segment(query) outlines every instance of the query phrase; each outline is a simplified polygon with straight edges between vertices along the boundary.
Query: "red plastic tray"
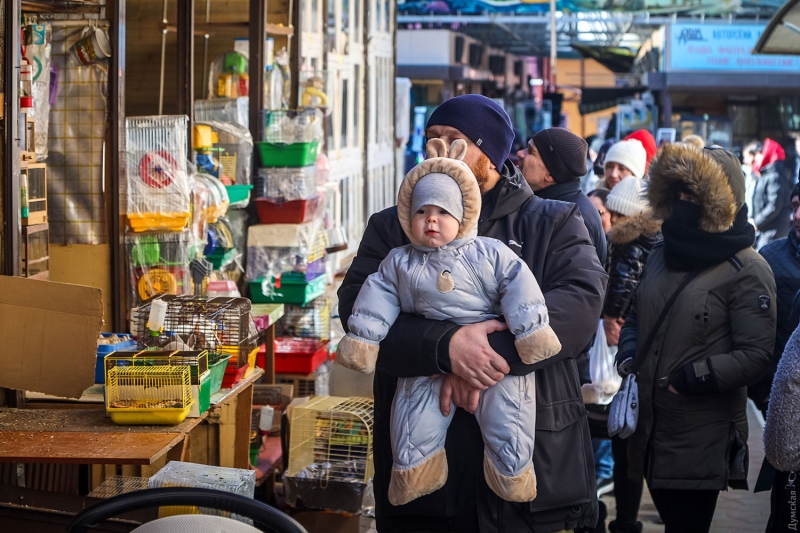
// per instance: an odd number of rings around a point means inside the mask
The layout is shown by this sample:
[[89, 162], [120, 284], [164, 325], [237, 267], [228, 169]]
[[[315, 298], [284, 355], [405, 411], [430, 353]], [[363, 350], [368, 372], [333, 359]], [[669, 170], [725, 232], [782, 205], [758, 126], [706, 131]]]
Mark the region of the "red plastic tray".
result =
[[323, 342], [314, 338], [303, 338], [281, 337], [275, 339], [275, 373], [309, 374], [317, 370], [328, 358], [328, 341]]
[[255, 199], [259, 219], [262, 224], [295, 223], [300, 224], [311, 220], [321, 203], [321, 197], [316, 195], [313, 199], [299, 200], [277, 203], [264, 199]]
[[241, 380], [249, 368], [248, 364], [240, 368], [237, 368], [237, 363], [231, 363], [229, 362], [225, 370], [225, 371], [222, 383], [222, 388], [230, 388]]

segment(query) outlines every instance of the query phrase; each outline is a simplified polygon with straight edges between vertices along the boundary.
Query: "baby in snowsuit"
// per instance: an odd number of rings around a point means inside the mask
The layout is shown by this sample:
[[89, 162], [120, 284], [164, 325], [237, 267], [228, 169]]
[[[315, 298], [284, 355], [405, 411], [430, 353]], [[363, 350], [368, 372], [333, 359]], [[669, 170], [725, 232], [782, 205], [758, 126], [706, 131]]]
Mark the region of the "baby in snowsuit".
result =
[[[367, 373], [374, 371], [380, 344], [400, 312], [414, 313], [436, 320], [447, 320], [463, 325], [504, 317], [523, 362], [530, 365], [558, 353], [562, 346], [551, 328], [543, 294], [527, 265], [500, 240], [477, 236], [477, 225], [482, 203], [477, 180], [463, 160], [468, 145], [462, 140], [454, 141], [448, 159], [446, 143], [436, 138], [427, 143], [428, 159], [408, 172], [398, 194], [398, 217], [411, 244], [393, 249], [362, 287], [348, 322], [349, 332], [338, 346], [337, 361], [349, 368]], [[401, 505], [442, 488], [448, 475], [444, 446], [446, 433], [455, 411], [451, 405], [449, 417], [440, 413], [439, 395], [444, 377], [399, 378], [391, 415], [393, 465], [388, 497], [392, 505]], [[526, 502], [536, 498], [536, 481], [532, 463], [536, 406], [533, 374], [526, 376], [508, 376], [481, 393], [476, 415], [485, 443], [484, 473], [487, 482], [496, 494], [507, 501]]]

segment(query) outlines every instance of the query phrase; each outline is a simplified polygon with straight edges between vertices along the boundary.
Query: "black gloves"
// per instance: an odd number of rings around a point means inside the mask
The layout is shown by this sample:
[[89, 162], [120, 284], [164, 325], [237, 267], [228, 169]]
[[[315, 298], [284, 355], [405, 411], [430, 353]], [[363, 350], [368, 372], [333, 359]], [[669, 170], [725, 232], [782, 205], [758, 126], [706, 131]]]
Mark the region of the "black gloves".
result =
[[718, 387], [710, 358], [692, 363], [687, 363], [670, 377], [669, 383], [681, 394], [704, 394], [718, 392]]

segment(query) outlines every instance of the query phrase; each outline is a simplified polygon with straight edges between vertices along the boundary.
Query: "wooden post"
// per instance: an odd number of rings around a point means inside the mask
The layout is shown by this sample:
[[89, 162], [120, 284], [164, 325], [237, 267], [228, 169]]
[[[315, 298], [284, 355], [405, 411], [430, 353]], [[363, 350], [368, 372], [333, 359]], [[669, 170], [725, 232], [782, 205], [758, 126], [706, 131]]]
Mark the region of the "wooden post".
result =
[[125, 0], [115, 0], [109, 3], [110, 11], [110, 35], [113, 51], [110, 60], [109, 85], [109, 104], [111, 117], [110, 138], [110, 150], [105, 150], [110, 156], [110, 173], [111, 219], [109, 239], [111, 254], [111, 303], [112, 315], [111, 319], [113, 331], [126, 331], [127, 299], [125, 295], [126, 280], [124, 275], [122, 245], [123, 236], [121, 230], [120, 181], [123, 177], [125, 145], [125, 99], [124, 95], [126, 58], [126, 19]]
[[[266, 57], [265, 57], [267, 13], [267, 0], [250, 0], [250, 24], [249, 28], [250, 66], [249, 70], [250, 82], [249, 109], [249, 125], [251, 134], [254, 141], [262, 141], [261, 112], [264, 108], [264, 88]], [[298, 74], [293, 71], [293, 79]]]
[[20, 0], [6, 0], [4, 6], [4, 75], [3, 126], [5, 134], [3, 156], [3, 230], [2, 235], [4, 246], [3, 253], [3, 274], [17, 276], [20, 272], [19, 260], [20, 256], [20, 158], [18, 122], [19, 116], [19, 74], [21, 57], [20, 52]]
[[[178, 76], [178, 88], [177, 111], [179, 115], [185, 114], [189, 117], [188, 132], [188, 139], [192, 139], [194, 96], [194, 8], [195, 4], [194, 0], [178, 0], [177, 40], [178, 48], [177, 54]], [[187, 157], [192, 160], [191, 140], [189, 143]]]

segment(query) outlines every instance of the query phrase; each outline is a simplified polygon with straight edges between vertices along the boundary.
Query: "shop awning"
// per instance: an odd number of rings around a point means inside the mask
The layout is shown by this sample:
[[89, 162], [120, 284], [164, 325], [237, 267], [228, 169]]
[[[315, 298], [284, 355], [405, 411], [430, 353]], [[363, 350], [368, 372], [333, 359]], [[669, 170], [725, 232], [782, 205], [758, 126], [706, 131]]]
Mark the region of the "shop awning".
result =
[[600, 111], [612, 108], [637, 94], [647, 91], [647, 87], [626, 87], [622, 88], [583, 88], [579, 108], [579, 112], [583, 115]]
[[800, 0], [789, 0], [771, 19], [753, 50], [753, 54], [800, 55]]

